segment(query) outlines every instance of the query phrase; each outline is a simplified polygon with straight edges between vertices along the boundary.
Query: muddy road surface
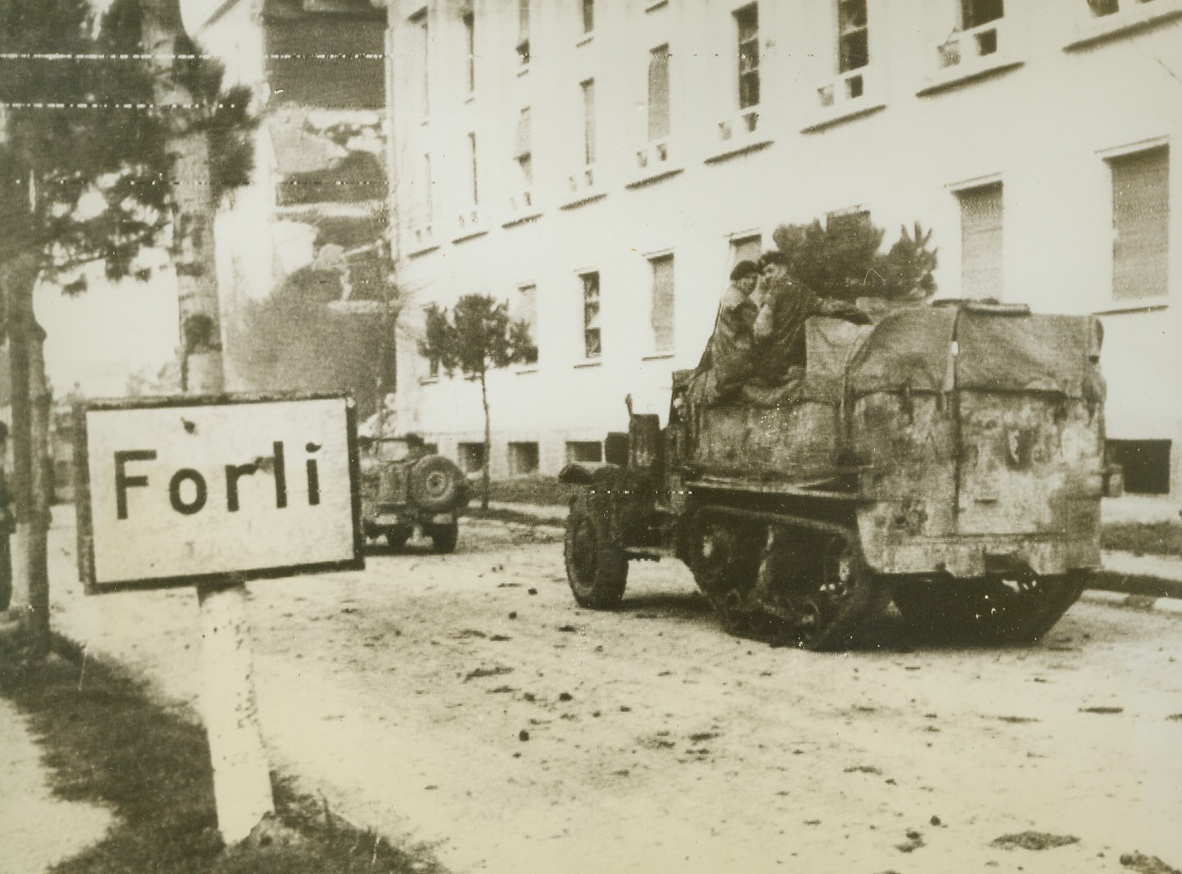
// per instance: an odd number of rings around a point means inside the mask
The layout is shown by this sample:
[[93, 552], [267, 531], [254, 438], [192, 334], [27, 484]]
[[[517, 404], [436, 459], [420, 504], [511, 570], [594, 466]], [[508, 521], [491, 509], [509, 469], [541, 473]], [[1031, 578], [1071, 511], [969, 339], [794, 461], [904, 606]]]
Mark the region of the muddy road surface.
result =
[[[622, 610], [599, 614], [576, 607], [564, 580], [559, 529], [464, 520], [458, 552], [438, 557], [413, 544], [405, 554], [371, 553], [366, 570], [249, 584], [259, 712], [272, 764], [324, 799], [330, 810], [389, 838], [428, 844], [452, 871], [508, 874], [607, 872], [942, 872], [980, 870], [1051, 872], [1167, 871], [1182, 866], [1182, 617], [1078, 603], [1038, 646], [1018, 649], [911, 649], [887, 617], [880, 639], [861, 651], [821, 655], [726, 637], [681, 565], [634, 563]], [[54, 623], [92, 652], [113, 656], [145, 675], [166, 699], [197, 712], [200, 643], [196, 597], [190, 589], [81, 597], [73, 566], [71, 520], [58, 512], [53, 533]]]

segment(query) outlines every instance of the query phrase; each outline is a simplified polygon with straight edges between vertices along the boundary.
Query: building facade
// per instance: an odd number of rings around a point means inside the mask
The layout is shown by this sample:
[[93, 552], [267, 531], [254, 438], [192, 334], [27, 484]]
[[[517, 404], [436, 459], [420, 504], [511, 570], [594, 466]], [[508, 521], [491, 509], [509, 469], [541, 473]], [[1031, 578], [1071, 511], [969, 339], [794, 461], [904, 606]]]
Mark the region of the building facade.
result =
[[[390, 0], [388, 18], [392, 246], [408, 326], [432, 303], [447, 305], [464, 293], [491, 293], [532, 325], [538, 360], [496, 372], [490, 380], [493, 476], [556, 471], [566, 460], [600, 458], [604, 433], [626, 426], [625, 394], [639, 411], [666, 413], [672, 371], [695, 366], [713, 326], [718, 300], [734, 261], [770, 247], [774, 228], [866, 211], [892, 242], [899, 226], [922, 222], [939, 251], [938, 295], [1028, 302], [1035, 310], [1102, 315], [1109, 435], [1134, 492], [1182, 489], [1177, 443], [1182, 437], [1182, 329], [1178, 149], [1182, 112], [1182, 0], [922, 0], [763, 0]], [[409, 342], [399, 348], [399, 417], [403, 427], [416, 429], [471, 469], [480, 467], [483, 418], [477, 383], [437, 372]]]
[[[254, 165], [249, 184], [232, 192], [223, 204], [216, 223], [226, 385], [234, 391], [321, 390], [345, 388], [334, 383], [339, 372], [314, 359], [316, 345], [297, 342], [312, 328], [274, 326], [274, 332], [261, 340], [254, 329], [260, 319], [274, 316], [258, 308], [278, 292], [290, 301], [300, 289], [313, 289], [318, 297], [335, 297], [318, 324], [343, 333], [350, 319], [359, 328], [361, 320], [382, 312], [388, 293], [385, 103], [385, 11], [367, 0], [239, 0], [194, 33], [199, 43], [218, 58], [257, 94]], [[373, 379], [365, 392], [351, 386], [364, 413], [373, 408], [379, 388]], [[373, 350], [376, 372], [384, 350]]]

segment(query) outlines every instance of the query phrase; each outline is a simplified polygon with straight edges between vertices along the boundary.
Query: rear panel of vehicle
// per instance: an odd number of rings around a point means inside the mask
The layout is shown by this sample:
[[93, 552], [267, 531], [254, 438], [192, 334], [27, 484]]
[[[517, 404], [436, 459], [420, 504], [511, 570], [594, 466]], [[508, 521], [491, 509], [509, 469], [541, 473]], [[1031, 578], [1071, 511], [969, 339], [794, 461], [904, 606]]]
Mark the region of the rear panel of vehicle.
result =
[[[868, 501], [858, 515], [864, 550], [871, 566], [886, 573], [946, 573], [962, 577], [981, 577], [991, 565], [1026, 567], [1042, 575], [1098, 565], [1098, 531], [1103, 462], [1103, 383], [1096, 364], [1099, 348], [1098, 324], [1089, 317], [1036, 316], [1016, 308], [971, 306], [900, 315], [881, 337], [872, 338], [851, 371], [847, 402], [848, 444], [865, 467], [861, 492]], [[934, 384], [942, 366], [935, 356], [943, 354], [943, 385]]]

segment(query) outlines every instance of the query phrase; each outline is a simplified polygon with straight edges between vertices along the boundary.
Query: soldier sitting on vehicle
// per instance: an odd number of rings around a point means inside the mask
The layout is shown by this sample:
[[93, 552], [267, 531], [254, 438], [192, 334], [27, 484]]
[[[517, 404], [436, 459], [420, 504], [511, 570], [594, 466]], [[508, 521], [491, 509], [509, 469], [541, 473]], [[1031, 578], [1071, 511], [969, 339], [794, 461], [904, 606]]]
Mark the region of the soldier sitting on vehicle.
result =
[[855, 306], [841, 301], [821, 299], [810, 289], [794, 281], [788, 274], [787, 258], [781, 251], [771, 250], [760, 257], [761, 274], [756, 293], [759, 310], [753, 326], [753, 369], [742, 390], [743, 398], [754, 405], [766, 407], [781, 406], [796, 399], [803, 383], [806, 360], [806, 320], [812, 316], [829, 316], [865, 324], [870, 319]]
[[850, 303], [822, 299], [789, 277], [787, 259], [778, 249], [763, 253], [758, 262], [742, 261], [732, 271], [731, 284], [722, 298], [713, 333], [690, 381], [686, 397], [693, 403], [713, 406], [737, 397], [754, 406], [771, 407], [787, 405], [797, 399], [803, 382], [805, 359], [805, 321], [812, 315], [826, 315], [866, 324], [869, 318]]
[[713, 332], [692, 378], [690, 388], [691, 396], [699, 403], [715, 404], [735, 394], [754, 368], [753, 351], [753, 330], [759, 307], [752, 298], [759, 276], [759, 266], [754, 262], [744, 259], [736, 265], [729, 276], [731, 282], [720, 303]]

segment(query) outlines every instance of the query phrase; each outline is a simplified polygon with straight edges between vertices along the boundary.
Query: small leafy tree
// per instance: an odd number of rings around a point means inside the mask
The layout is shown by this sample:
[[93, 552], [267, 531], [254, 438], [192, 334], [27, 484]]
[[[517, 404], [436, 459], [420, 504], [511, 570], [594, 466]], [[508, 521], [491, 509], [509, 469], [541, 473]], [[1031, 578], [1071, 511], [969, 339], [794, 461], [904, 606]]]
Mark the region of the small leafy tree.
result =
[[797, 282], [809, 288], [821, 297], [851, 301], [859, 297], [879, 297], [894, 302], [925, 300], [935, 292], [936, 286], [932, 273], [937, 264], [937, 250], [930, 248], [931, 230], [925, 231], [917, 221], [910, 232], [903, 226], [898, 239], [885, 254], [879, 251], [885, 231], [874, 226], [867, 213], [830, 219], [824, 226], [819, 220], [806, 225], [782, 225], [774, 232], [773, 239], [778, 249], [788, 258], [788, 273]]
[[427, 309], [424, 336], [419, 345], [420, 352], [429, 359], [436, 362], [451, 376], [457, 369], [479, 379], [484, 417], [484, 464], [482, 472], [481, 508], [487, 510], [490, 490], [491, 422], [487, 388], [487, 374], [490, 369], [505, 367], [514, 362], [531, 362], [536, 360], [537, 350], [530, 337], [529, 327], [525, 322], [510, 320], [507, 304], [486, 295], [470, 294], [459, 298], [451, 312], [434, 304]]

